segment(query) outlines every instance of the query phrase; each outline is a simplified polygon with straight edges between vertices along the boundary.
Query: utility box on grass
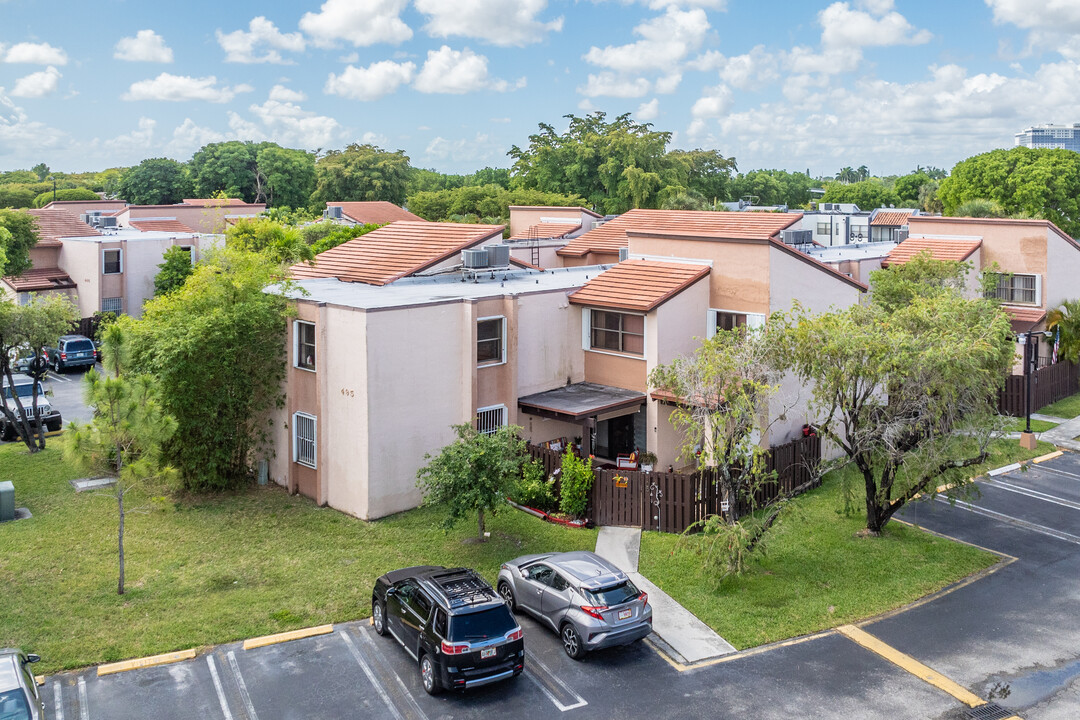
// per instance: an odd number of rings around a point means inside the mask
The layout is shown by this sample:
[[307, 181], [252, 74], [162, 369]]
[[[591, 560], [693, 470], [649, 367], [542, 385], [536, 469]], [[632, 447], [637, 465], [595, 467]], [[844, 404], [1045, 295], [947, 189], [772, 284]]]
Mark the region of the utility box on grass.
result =
[[13, 483], [9, 481], [0, 482], [0, 522], [15, 520], [15, 511], [14, 488]]

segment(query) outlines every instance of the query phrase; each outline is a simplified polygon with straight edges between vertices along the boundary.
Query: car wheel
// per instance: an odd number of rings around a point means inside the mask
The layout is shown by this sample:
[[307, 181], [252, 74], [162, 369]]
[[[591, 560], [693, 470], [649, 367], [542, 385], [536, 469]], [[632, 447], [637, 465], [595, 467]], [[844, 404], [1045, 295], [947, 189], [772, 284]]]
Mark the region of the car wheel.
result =
[[53, 361], [53, 369], [55, 373], [59, 374], [61, 371], [61, 367], [58, 359], [57, 359]]
[[62, 423], [58, 421], [54, 422], [50, 422], [45, 424], [49, 432], [59, 432], [62, 428]]
[[424, 653], [419, 660], [422, 683], [425, 690], [429, 695], [436, 695], [441, 691], [441, 687], [435, 671], [434, 665], [428, 655]]
[[16, 437], [16, 433], [11, 425], [5, 425], [3, 428], [2, 433], [0, 433], [0, 440], [7, 442], [13, 441]]
[[579, 660], [583, 658], [585, 654], [585, 649], [579, 634], [576, 629], [571, 623], [567, 623], [563, 627], [560, 634], [564, 649], [568, 656], [575, 660]]
[[372, 605], [372, 619], [375, 632], [382, 637], [386, 634], [386, 626], [385, 607], [383, 603], [375, 600]]
[[512, 613], [516, 613], [517, 609], [513, 591], [508, 583], [504, 581], [498, 584], [498, 590], [499, 594], [511, 611]]

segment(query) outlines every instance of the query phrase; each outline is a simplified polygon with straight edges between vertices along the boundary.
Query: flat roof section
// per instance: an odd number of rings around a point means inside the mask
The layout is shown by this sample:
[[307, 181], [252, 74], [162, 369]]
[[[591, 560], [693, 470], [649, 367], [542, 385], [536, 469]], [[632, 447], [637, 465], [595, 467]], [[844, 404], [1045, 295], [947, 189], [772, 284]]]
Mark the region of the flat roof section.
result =
[[518, 403], [519, 408], [523, 413], [572, 422], [578, 422], [595, 415], [631, 407], [645, 403], [646, 395], [642, 392], [592, 383], [584, 382], [569, 385], [519, 398]]

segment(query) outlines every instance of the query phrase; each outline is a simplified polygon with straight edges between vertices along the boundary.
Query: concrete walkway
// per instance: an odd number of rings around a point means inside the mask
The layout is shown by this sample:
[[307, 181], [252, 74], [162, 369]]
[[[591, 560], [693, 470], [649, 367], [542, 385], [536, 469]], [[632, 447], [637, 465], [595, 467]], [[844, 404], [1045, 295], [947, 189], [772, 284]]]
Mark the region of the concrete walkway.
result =
[[653, 607], [653, 630], [667, 651], [677, 660], [685, 664], [695, 663], [705, 659], [736, 652], [734, 647], [654, 584], [637, 572], [641, 533], [641, 529], [604, 526], [600, 528], [595, 553], [608, 560], [627, 573], [637, 587], [648, 594], [649, 600]]
[[1075, 451], [1080, 451], [1080, 442], [1074, 439], [1080, 436], [1080, 417], [1069, 419], [1051, 418], [1047, 416], [1032, 414], [1032, 418], [1045, 419], [1052, 421], [1060, 421], [1059, 425], [1038, 435], [1038, 439], [1065, 448]]

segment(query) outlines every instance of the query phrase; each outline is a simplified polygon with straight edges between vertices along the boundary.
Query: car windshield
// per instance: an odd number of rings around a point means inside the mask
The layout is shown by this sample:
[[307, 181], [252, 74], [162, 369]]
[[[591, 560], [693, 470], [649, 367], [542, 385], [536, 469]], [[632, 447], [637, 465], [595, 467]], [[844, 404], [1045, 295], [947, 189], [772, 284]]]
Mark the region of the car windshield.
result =
[[475, 640], [483, 640], [503, 636], [515, 629], [517, 625], [505, 604], [501, 606], [478, 612], [453, 616], [451, 619], [449, 640], [456, 642]]
[[25, 693], [20, 689], [14, 689], [4, 692], [0, 692], [0, 720], [30, 720], [31, 716]]
[[620, 584], [598, 590], [585, 590], [584, 593], [593, 605], [604, 606], [613, 606], [625, 603], [635, 599], [639, 594], [639, 590], [629, 581]]
[[66, 344], [65, 349], [66, 352], [76, 352], [91, 351], [95, 349], [91, 341], [87, 340], [76, 340], [74, 341], [70, 341]]
[[[21, 398], [27, 398], [32, 397], [33, 391], [33, 383], [27, 383], [23, 384], [15, 385], [16, 394]], [[3, 397], [6, 399], [11, 399], [12, 395], [10, 386], [5, 385], [3, 389]]]

